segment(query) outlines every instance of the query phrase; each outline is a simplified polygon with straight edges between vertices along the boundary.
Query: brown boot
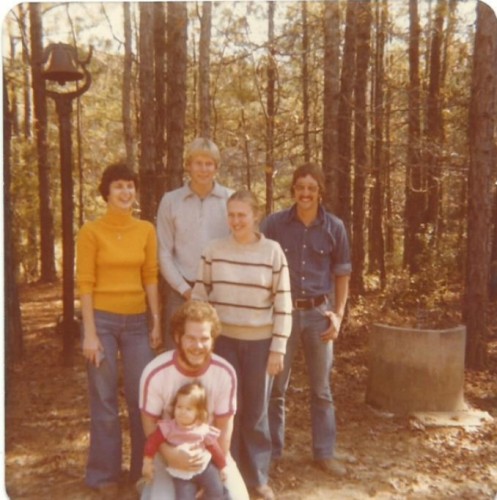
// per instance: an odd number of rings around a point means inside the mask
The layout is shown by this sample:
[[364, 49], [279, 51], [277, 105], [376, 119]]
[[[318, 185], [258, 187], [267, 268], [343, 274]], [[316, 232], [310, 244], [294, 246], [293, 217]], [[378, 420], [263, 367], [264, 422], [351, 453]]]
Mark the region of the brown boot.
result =
[[319, 469], [334, 476], [339, 477], [343, 477], [347, 474], [347, 470], [345, 466], [336, 459], [322, 459], [314, 461], [314, 465]]
[[255, 494], [257, 495], [257, 498], [259, 498], [263, 500], [275, 500], [276, 498], [272, 489], [267, 483], [266, 485], [262, 485], [258, 486], [253, 489]]
[[353, 464], [357, 463], [357, 458], [353, 455], [352, 454], [345, 451], [336, 450], [334, 456], [335, 459], [341, 462], [347, 463], [349, 464]]

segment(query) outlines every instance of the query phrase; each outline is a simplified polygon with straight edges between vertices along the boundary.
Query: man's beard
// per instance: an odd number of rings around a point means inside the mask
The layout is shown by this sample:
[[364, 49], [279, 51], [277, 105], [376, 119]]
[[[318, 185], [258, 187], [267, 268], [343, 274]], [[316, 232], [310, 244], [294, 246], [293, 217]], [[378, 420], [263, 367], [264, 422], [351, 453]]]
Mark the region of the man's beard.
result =
[[178, 353], [179, 357], [183, 364], [189, 368], [194, 369], [198, 369], [202, 367], [206, 362], [209, 356], [210, 355], [206, 352], [204, 353], [203, 360], [199, 363], [197, 364], [191, 363], [186, 354], [184, 349], [180, 346], [178, 346]]

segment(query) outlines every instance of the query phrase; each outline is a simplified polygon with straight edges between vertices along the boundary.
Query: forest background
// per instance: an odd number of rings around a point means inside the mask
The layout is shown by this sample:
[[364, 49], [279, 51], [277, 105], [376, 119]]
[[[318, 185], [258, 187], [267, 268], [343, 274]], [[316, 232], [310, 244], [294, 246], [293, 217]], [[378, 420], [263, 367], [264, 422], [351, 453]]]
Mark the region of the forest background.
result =
[[183, 183], [183, 148], [196, 135], [211, 137], [220, 147], [223, 158], [218, 180], [231, 187], [253, 189], [269, 212], [290, 205], [289, 180], [294, 167], [307, 160], [321, 163], [327, 179], [326, 206], [345, 221], [352, 245], [353, 264], [351, 308], [367, 308], [368, 302], [379, 304], [384, 320], [402, 326], [436, 327], [464, 323], [467, 328], [466, 368], [485, 370], [489, 365], [489, 347], [496, 337], [489, 311], [497, 290], [497, 169], [495, 139], [497, 80], [497, 22], [493, 11], [485, 2], [456, 0], [362, 1], [344, 0], [324, 2], [254, 2], [22, 3], [12, 8], [4, 19], [2, 36], [4, 145], [5, 329], [7, 370], [22, 361], [25, 348], [21, 313], [22, 299], [34, 286], [60, 282], [62, 266], [62, 221], [58, 115], [50, 92], [68, 90], [43, 79], [42, 51], [53, 42], [72, 44], [91, 75], [91, 88], [74, 101], [72, 116], [74, 206], [73, 232], [104, 209], [96, 191], [101, 172], [110, 163], [123, 158], [141, 176], [140, 216], [153, 221], [161, 194]]
[[[402, 317], [408, 304], [420, 310], [436, 308], [439, 297], [453, 285], [461, 285], [461, 316], [468, 329], [467, 360], [470, 366], [485, 366], [486, 308], [492, 277], [497, 280], [497, 211], [495, 145], [495, 14], [486, 3], [455, 0], [393, 2], [381, 1], [294, 2], [44, 3], [19, 4], [6, 15], [3, 28], [4, 119], [5, 196], [6, 276], [9, 291], [17, 282], [54, 281], [61, 266], [61, 212], [57, 115], [49, 84], [43, 77], [43, 48], [60, 41], [76, 47], [79, 61], [85, 61], [92, 78], [90, 89], [76, 100], [71, 119], [73, 124], [75, 229], [102, 209], [95, 190], [103, 167], [122, 157], [141, 174], [140, 216], [153, 221], [161, 194], [183, 183], [183, 144], [198, 134], [211, 137], [224, 152], [220, 180], [231, 187], [253, 189], [265, 204], [267, 213], [288, 204], [288, 178], [294, 166], [309, 160], [322, 164], [327, 180], [326, 205], [347, 223], [353, 252], [352, 294], [392, 287]], [[12, 307], [7, 335], [8, 352], [16, 356], [20, 349], [15, 294], [8, 293], [7, 307]]]

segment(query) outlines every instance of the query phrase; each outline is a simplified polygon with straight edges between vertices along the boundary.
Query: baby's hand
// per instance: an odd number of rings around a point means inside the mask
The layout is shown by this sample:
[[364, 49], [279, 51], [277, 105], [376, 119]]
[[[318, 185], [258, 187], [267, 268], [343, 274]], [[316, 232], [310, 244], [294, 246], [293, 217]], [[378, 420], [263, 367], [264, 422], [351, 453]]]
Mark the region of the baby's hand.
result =
[[220, 473], [220, 477], [222, 481], [222, 482], [226, 482], [227, 478], [227, 467], [225, 467], [219, 471]]
[[194, 472], [201, 470], [203, 462], [203, 454], [201, 445], [196, 443], [184, 443], [170, 450], [175, 453], [170, 453], [168, 465], [175, 468], [187, 471]]
[[155, 469], [154, 471], [154, 466], [152, 458], [148, 457], [144, 457], [143, 461], [142, 472], [143, 477], [149, 482], [153, 480]]

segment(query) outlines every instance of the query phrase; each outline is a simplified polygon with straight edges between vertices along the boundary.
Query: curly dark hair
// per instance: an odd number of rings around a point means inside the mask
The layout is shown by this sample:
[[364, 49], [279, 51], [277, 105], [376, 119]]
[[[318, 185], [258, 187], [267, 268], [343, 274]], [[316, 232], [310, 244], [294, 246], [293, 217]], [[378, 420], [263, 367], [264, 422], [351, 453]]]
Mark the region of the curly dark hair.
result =
[[103, 199], [107, 202], [111, 183], [118, 180], [132, 181], [134, 184], [137, 191], [139, 186], [138, 178], [138, 174], [129, 168], [125, 163], [119, 162], [120, 163], [111, 164], [104, 170], [98, 189]]

